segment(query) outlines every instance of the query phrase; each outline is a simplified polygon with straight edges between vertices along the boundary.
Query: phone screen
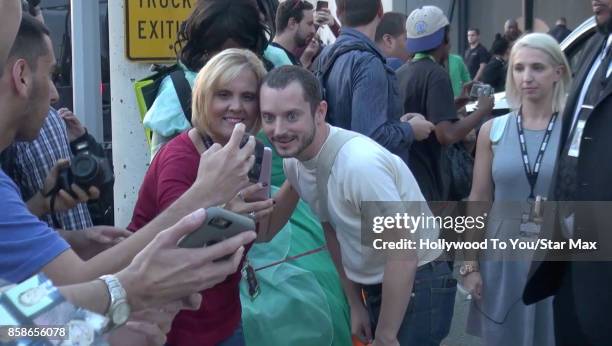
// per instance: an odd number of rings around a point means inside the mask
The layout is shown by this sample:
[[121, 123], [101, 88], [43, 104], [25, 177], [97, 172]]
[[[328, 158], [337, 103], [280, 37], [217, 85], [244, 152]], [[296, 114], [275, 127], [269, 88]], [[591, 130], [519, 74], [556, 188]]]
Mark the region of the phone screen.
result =
[[324, 8], [328, 8], [328, 1], [317, 1], [316, 8], [317, 12], [318, 11]]

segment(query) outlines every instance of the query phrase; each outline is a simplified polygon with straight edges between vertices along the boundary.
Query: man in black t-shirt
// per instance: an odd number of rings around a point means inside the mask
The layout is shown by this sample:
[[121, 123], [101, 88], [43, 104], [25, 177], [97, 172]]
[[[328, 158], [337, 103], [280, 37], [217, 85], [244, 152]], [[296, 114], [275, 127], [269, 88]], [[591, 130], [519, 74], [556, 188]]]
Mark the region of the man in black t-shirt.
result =
[[464, 55], [464, 59], [472, 80], [480, 80], [484, 68], [489, 61], [491, 57], [487, 50], [480, 42], [480, 31], [476, 28], [472, 28], [468, 30], [467, 35], [469, 46]]
[[[448, 20], [442, 11], [434, 6], [425, 6], [413, 11], [406, 21], [407, 35], [407, 47], [410, 52], [416, 54], [412, 61], [401, 67], [397, 72], [405, 113], [419, 113], [435, 125], [435, 132], [426, 140], [414, 143], [411, 148], [409, 166], [417, 181], [426, 200], [447, 200], [450, 178], [443, 154], [443, 147], [461, 140], [474, 128], [479, 125], [484, 117], [490, 115], [493, 107], [493, 97], [480, 97], [477, 110], [459, 121], [456, 108], [461, 108], [465, 104], [455, 104], [453, 92], [449, 75], [440, 64], [448, 58], [450, 45]], [[468, 91], [466, 87], [460, 100], [467, 99], [466, 95]]]

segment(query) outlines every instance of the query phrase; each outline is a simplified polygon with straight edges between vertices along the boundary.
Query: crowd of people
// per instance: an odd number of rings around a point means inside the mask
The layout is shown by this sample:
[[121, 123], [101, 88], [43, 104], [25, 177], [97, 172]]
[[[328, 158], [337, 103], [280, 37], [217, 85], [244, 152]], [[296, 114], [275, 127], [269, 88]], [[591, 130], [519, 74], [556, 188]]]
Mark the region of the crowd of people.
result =
[[[612, 338], [606, 315], [612, 307], [612, 266], [610, 262], [574, 261], [490, 261], [489, 249], [455, 260], [434, 247], [383, 252], [364, 245], [363, 217], [368, 202], [409, 202], [413, 215], [436, 216], [435, 202], [458, 201], [491, 204], [486, 234], [466, 234], [464, 239], [539, 237], [541, 229], [552, 229], [555, 239], [605, 239], [606, 221], [586, 209], [555, 210], [551, 227], [533, 221], [534, 201], [611, 201], [612, 191], [607, 186], [612, 160], [606, 160], [611, 104], [612, 0], [592, 1], [597, 28], [576, 68], [575, 77], [559, 44], [570, 32], [563, 17], [550, 33], [522, 33], [516, 20], [508, 20], [488, 51], [481, 43], [479, 28], [468, 29], [465, 55], [451, 54], [451, 24], [442, 10], [434, 6], [422, 6], [409, 13], [383, 12], [381, 0], [336, 0], [337, 13], [303, 0], [199, 0], [178, 32], [176, 69], [161, 76], [155, 96], [142, 121], [151, 132], [151, 163], [144, 177], [129, 225], [103, 226], [96, 217], [95, 201], [112, 192], [112, 175], [102, 183], [77, 180], [74, 165], [84, 154], [93, 156], [100, 167], [106, 165], [103, 150], [70, 110], [50, 107], [59, 97], [51, 76], [56, 63], [50, 33], [36, 1], [5, 0], [0, 3], [0, 139], [0, 281], [16, 284], [42, 272], [71, 304], [107, 317], [106, 340], [113, 345], [256, 345], [267, 340], [248, 340], [262, 324], [246, 324], [244, 306], [248, 299], [252, 304], [269, 277], [252, 267], [253, 257], [293, 228], [292, 247], [312, 247], [294, 257], [288, 249], [279, 263], [302, 257], [292, 267], [313, 277], [333, 322], [324, 342], [321, 330], [308, 333], [307, 344], [441, 345], [451, 329], [458, 283], [472, 296], [466, 330], [487, 345], [607, 345]], [[202, 225], [211, 206], [252, 218], [255, 229], [197, 249], [180, 248], [179, 242]], [[255, 182], [248, 177], [256, 160], [255, 148], [263, 144], [272, 149], [270, 180]], [[390, 242], [443, 239], [445, 228], [435, 227], [408, 233], [384, 233]], [[506, 94], [510, 113], [493, 117], [494, 95], [472, 91], [485, 83]], [[280, 314], [269, 324], [294, 331], [304, 328], [298, 315], [281, 319]], [[300, 299], [298, 294], [279, 290], [260, 294], [273, 296], [266, 301]], [[337, 39], [325, 46], [318, 33], [326, 26]], [[271, 304], [260, 309], [282, 310], [290, 307]], [[508, 211], [503, 203], [518, 203], [520, 209]], [[473, 112], [465, 109], [469, 101], [477, 102]], [[242, 293], [241, 282], [247, 282], [249, 296]]]

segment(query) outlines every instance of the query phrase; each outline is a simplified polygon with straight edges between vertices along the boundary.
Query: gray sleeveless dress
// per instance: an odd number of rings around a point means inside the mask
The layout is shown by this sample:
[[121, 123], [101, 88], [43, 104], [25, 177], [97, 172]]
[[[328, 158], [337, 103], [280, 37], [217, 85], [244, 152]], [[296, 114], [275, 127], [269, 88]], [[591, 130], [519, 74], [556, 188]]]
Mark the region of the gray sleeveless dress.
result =
[[[521, 301], [522, 293], [526, 283], [531, 262], [526, 259], [513, 261], [480, 261], [483, 284], [483, 297], [480, 302], [472, 301], [468, 318], [467, 333], [483, 337], [483, 345], [510, 346], [539, 346], [554, 345], [554, 332], [552, 304], [552, 298], [527, 306]], [[516, 121], [516, 113], [510, 113], [502, 134], [493, 144], [492, 176], [494, 187], [494, 203], [488, 218], [488, 238], [511, 239], [519, 238], [521, 214], [529, 209], [526, 200], [531, 192], [522, 161]], [[560, 137], [562, 121], [558, 116], [545, 152], [535, 188], [535, 195], [547, 196], [550, 190]], [[524, 129], [529, 161], [532, 169], [546, 130], [536, 131]], [[487, 256], [490, 249], [480, 255]]]

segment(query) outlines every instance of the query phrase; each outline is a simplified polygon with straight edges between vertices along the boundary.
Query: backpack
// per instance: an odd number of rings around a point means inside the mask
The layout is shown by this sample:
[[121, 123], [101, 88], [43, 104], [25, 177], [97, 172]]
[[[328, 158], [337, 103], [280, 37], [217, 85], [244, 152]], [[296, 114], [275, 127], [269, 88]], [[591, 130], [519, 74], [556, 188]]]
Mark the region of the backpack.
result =
[[[188, 122], [191, 123], [191, 108], [192, 90], [190, 84], [186, 78], [183, 70], [177, 63], [169, 66], [158, 65], [154, 64], [151, 68], [155, 73], [140, 80], [134, 83], [134, 88], [135, 92], [141, 119], [142, 122], [146, 113], [152, 106], [159, 92], [161, 84], [165, 77], [170, 76], [177, 94], [184, 114]], [[149, 143], [152, 137], [150, 129], [145, 129], [146, 138]]]
[[316, 177], [316, 181], [317, 193], [319, 198], [320, 208], [320, 215], [318, 215], [321, 222], [329, 222], [330, 220], [328, 205], [328, 195], [327, 184], [337, 155], [342, 147], [350, 140], [357, 137], [358, 134], [351, 131], [341, 130], [329, 136], [319, 156]]

